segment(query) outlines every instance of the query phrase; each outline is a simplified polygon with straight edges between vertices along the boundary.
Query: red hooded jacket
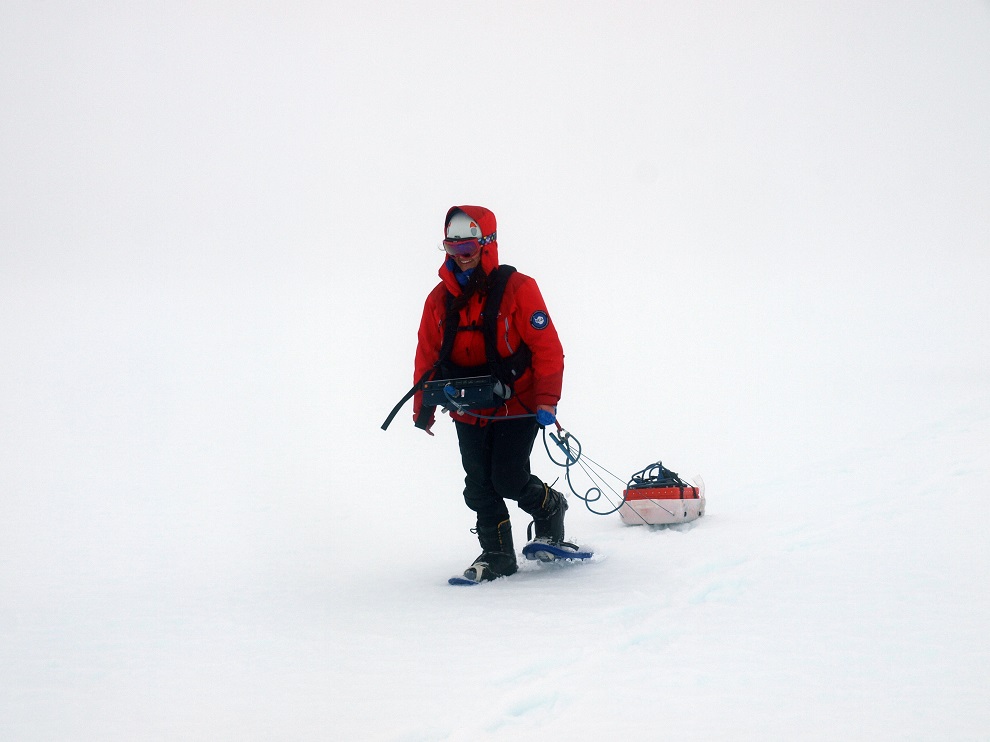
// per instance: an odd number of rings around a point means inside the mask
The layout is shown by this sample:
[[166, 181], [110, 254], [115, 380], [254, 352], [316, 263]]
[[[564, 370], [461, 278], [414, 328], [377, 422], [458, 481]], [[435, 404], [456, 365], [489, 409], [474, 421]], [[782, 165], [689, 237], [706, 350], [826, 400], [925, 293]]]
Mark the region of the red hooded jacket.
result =
[[[496, 410], [475, 410], [479, 415], [502, 416], [534, 413], [538, 405], [556, 406], [561, 396], [564, 360], [562, 346], [536, 281], [516, 271], [510, 276], [499, 308], [497, 346], [500, 356], [508, 357], [525, 342], [533, 354], [530, 368], [515, 381], [513, 397]], [[463, 291], [456, 278], [453, 261], [445, 259], [438, 273], [441, 280], [426, 300], [419, 330], [413, 383], [418, 381], [437, 361], [443, 339], [448, 293], [458, 297]], [[485, 341], [483, 332], [458, 332], [450, 357], [453, 363], [466, 368], [486, 363]], [[496, 232], [495, 215], [486, 208], [467, 205], [452, 208], [447, 215], [444, 228], [455, 210], [461, 210], [477, 222], [485, 237]], [[481, 324], [484, 295], [474, 295], [460, 312], [459, 327]], [[483, 246], [480, 267], [489, 275], [499, 266], [497, 240]], [[452, 412], [451, 416], [458, 421], [479, 424], [487, 422], [469, 414]], [[416, 393], [414, 400], [414, 421], [418, 417], [422, 404], [422, 393]]]

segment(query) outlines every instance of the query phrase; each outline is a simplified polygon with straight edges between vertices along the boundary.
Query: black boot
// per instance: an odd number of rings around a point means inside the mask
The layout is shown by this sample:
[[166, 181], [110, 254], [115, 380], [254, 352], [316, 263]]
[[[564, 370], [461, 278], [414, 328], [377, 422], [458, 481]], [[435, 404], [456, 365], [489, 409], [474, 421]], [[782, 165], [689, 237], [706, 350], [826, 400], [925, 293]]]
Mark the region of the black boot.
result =
[[[545, 482], [542, 486], [544, 491], [542, 496], [538, 500], [537, 509], [530, 512], [534, 519], [531, 526], [535, 531], [535, 540], [541, 540], [549, 543], [558, 544], [564, 543], [564, 518], [568, 505], [563, 494], [550, 488]], [[533, 532], [528, 531], [528, 538]]]
[[510, 520], [502, 520], [497, 526], [484, 526], [478, 525], [477, 532], [480, 544], [483, 550], [482, 554], [477, 557], [472, 565], [464, 573], [464, 577], [475, 582], [490, 581], [499, 577], [511, 575], [517, 571], [517, 565], [512, 536]]

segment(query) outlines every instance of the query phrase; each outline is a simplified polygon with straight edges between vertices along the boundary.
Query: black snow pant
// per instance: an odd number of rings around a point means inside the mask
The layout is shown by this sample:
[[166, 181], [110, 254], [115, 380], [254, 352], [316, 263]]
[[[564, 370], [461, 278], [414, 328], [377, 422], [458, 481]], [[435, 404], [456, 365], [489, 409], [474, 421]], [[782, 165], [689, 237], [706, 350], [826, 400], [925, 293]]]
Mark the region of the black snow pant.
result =
[[515, 500], [523, 511], [531, 514], [539, 510], [545, 498], [545, 486], [540, 479], [531, 474], [530, 457], [538, 429], [535, 418], [523, 418], [488, 423], [482, 426], [455, 421], [463, 467], [466, 473], [464, 495], [467, 506], [477, 514], [477, 525], [479, 529], [494, 527], [510, 517], [505, 500]]

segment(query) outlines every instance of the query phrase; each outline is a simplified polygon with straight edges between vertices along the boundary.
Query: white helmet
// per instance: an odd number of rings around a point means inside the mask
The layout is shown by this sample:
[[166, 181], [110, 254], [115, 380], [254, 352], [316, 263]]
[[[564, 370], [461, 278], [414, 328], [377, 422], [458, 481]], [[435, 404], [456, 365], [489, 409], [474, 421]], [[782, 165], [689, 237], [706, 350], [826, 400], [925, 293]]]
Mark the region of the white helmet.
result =
[[476, 221], [463, 211], [458, 211], [453, 214], [447, 227], [446, 234], [447, 239], [463, 239], [478, 238], [482, 237], [482, 231]]

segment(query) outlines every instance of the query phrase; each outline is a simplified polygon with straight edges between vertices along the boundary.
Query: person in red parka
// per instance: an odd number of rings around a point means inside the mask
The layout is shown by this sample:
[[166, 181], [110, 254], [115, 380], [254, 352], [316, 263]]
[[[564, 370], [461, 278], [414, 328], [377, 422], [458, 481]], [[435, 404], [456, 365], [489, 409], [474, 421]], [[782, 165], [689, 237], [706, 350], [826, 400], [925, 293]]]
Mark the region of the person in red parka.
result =
[[[509, 273], [494, 324], [494, 338], [484, 322], [485, 299], [497, 281], [499, 265], [495, 215], [484, 207], [465, 205], [450, 208], [445, 218], [444, 261], [439, 270], [440, 282], [427, 297], [419, 329], [414, 378], [418, 383], [435, 369], [434, 378], [458, 378], [491, 374], [511, 388], [511, 396], [500, 406], [490, 410], [452, 411], [465, 475], [464, 500], [476, 516], [476, 531], [483, 552], [464, 573], [465, 578], [478, 582], [512, 574], [518, 569], [506, 499], [512, 500], [534, 519], [535, 540], [563, 544], [566, 499], [530, 472], [530, 457], [539, 427], [555, 423], [556, 406], [561, 396], [564, 360], [561, 343], [536, 281], [507, 266], [501, 270]], [[432, 436], [436, 408], [425, 406], [421, 390], [414, 397], [414, 423]], [[495, 360], [487, 343], [494, 343], [497, 356]]]

